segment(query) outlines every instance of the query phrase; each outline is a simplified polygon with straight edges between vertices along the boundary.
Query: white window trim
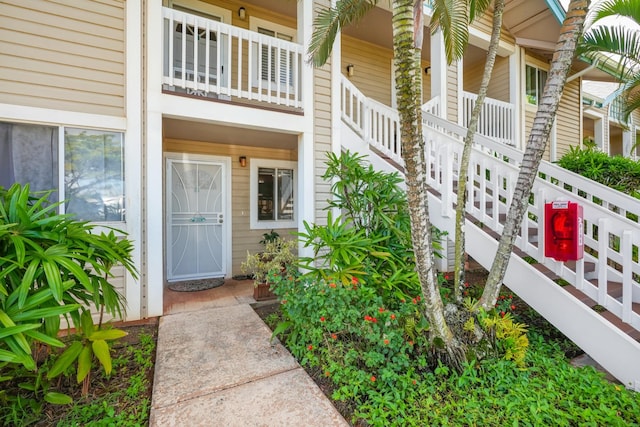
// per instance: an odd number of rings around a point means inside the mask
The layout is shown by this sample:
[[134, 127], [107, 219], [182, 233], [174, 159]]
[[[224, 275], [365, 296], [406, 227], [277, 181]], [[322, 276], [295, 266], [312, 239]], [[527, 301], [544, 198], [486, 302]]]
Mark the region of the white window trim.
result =
[[548, 67], [543, 67], [538, 64], [540, 63], [534, 63], [527, 61], [525, 64], [525, 70], [523, 86], [524, 86], [524, 92], [523, 96], [525, 105], [535, 110], [537, 110], [543, 90], [544, 88], [537, 88], [538, 96], [536, 100], [536, 104], [533, 104], [528, 101], [527, 92], [526, 75], [527, 77], [526, 70], [527, 67], [531, 67], [537, 70], [536, 77], [536, 87], [539, 81], [538, 71], [543, 71], [547, 73], [547, 80], [549, 77], [549, 71]]
[[[250, 229], [276, 229], [297, 228], [298, 204], [298, 198], [297, 189], [298, 177], [297, 162], [293, 161], [252, 158], [250, 162]], [[292, 220], [284, 221], [272, 220], [274, 221], [259, 221], [257, 209], [258, 187], [258, 168], [270, 168], [289, 169], [293, 170], [294, 176], [294, 183], [293, 187], [294, 195], [294, 214]]]
[[297, 43], [297, 29], [289, 27], [279, 24], [274, 23], [270, 21], [250, 16], [249, 21], [250, 31], [258, 32], [258, 27], [274, 31], [277, 33], [285, 34], [292, 37], [292, 43]]
[[227, 9], [207, 3], [203, 1], [197, 0], [173, 0], [169, 3], [171, 7], [175, 5], [178, 6], [195, 11], [218, 17], [220, 17], [222, 22], [230, 25], [232, 22], [232, 17], [231, 10]]
[[[129, 172], [127, 168], [127, 153], [126, 146], [127, 134], [126, 130], [119, 126], [98, 125], [94, 126], [81, 123], [82, 119], [87, 114], [79, 113], [75, 113], [69, 114], [70, 118], [62, 123], [58, 122], [37, 120], [13, 117], [9, 115], [2, 114], [2, 110], [0, 107], [0, 121], [48, 127], [54, 127], [58, 129], [58, 154], [57, 158], [58, 174], [58, 186], [57, 190], [59, 203], [57, 211], [58, 214], [65, 214], [66, 209], [65, 178], [65, 128], [78, 129], [83, 129], [89, 131], [99, 131], [121, 133], [123, 150], [124, 174], [124, 190], [125, 210], [129, 205], [127, 179]], [[108, 231], [113, 228], [122, 229], [127, 222], [127, 215], [125, 212], [125, 219], [121, 221], [91, 221], [89, 222], [97, 232]], [[29, 111], [34, 110], [37, 116], [42, 109], [34, 107], [28, 107]], [[76, 115], [81, 117], [77, 120], [72, 120]]]

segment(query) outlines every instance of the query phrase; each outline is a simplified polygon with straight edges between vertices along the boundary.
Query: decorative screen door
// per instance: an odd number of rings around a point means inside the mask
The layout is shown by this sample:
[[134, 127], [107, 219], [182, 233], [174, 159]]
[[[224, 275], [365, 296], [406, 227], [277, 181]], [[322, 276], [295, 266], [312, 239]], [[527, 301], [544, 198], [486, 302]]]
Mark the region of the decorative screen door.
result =
[[224, 191], [225, 181], [224, 164], [216, 162], [194, 161], [167, 159], [167, 272], [167, 279], [171, 281], [186, 279], [221, 277], [225, 276], [226, 254], [225, 242]]

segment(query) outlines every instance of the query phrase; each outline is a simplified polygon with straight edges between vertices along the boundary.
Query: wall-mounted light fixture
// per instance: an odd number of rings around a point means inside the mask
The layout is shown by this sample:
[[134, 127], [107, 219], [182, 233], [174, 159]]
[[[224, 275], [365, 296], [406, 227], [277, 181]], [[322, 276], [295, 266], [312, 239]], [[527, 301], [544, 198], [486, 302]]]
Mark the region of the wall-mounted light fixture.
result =
[[246, 18], [246, 11], [245, 7], [240, 7], [238, 10], [238, 15], [240, 20], [245, 20]]
[[424, 70], [425, 74], [429, 74], [429, 72], [431, 68], [432, 67], [428, 66], [424, 68]]
[[239, 162], [241, 167], [246, 167], [247, 163], [247, 159], [246, 156], [240, 156], [239, 158]]
[[354, 73], [354, 68], [355, 68], [353, 64], [349, 64], [346, 66], [347, 76], [349, 77], [353, 77]]

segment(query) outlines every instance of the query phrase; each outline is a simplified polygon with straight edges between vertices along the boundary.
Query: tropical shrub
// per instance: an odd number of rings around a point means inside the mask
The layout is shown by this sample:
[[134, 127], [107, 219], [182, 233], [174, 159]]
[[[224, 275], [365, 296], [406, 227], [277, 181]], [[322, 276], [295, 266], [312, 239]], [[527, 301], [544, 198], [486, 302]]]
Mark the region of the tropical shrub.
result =
[[[99, 341], [113, 338], [118, 333], [102, 331], [102, 319], [105, 312], [115, 317], [121, 317], [125, 307], [125, 300], [110, 283], [113, 266], [121, 264], [136, 278], [136, 271], [131, 256], [132, 244], [128, 239], [118, 237], [113, 229], [108, 233], [94, 233], [91, 224], [75, 220], [69, 215], [56, 214], [59, 203], [49, 203], [49, 193], [37, 196], [30, 194], [28, 185], [15, 184], [9, 189], [0, 188], [0, 323], [3, 327], [0, 336], [0, 379], [9, 380], [13, 377], [12, 372], [20, 366], [29, 371], [38, 372], [38, 379], [50, 365], [44, 361], [52, 348], [66, 346], [58, 337], [61, 327], [61, 316], [65, 318], [68, 324], [87, 334], [90, 322], [93, 336], [91, 355], [85, 351], [74, 358], [66, 355], [68, 363], [61, 369], [50, 369], [45, 376], [50, 379], [63, 372], [74, 360], [79, 362], [78, 370], [83, 372], [94, 354], [105, 369], [110, 369], [109, 348]], [[43, 396], [45, 400], [53, 402], [67, 402], [66, 398], [50, 393]], [[95, 328], [89, 311], [93, 308], [100, 313], [100, 321]], [[32, 392], [42, 381], [38, 380], [30, 387]], [[80, 346], [86, 349], [86, 343]]]
[[[327, 225], [305, 224], [305, 231], [298, 234], [304, 245], [313, 249], [313, 257], [300, 259], [302, 267], [317, 279], [325, 279], [330, 276], [346, 284], [354, 277], [360, 280], [366, 278], [367, 283], [375, 284], [375, 289], [387, 300], [409, 297], [420, 293], [420, 286], [415, 267], [415, 260], [412, 248], [410, 220], [405, 192], [399, 186], [403, 180], [398, 173], [388, 173], [376, 170], [365, 162], [364, 157], [347, 151], [338, 156], [328, 153], [327, 168], [323, 178], [332, 184], [332, 197], [329, 202]], [[434, 230], [435, 250], [442, 249], [438, 243], [444, 233]], [[339, 211], [342, 215], [334, 216], [331, 211]]]
[[562, 156], [558, 162], [558, 165], [595, 181], [637, 198], [640, 198], [640, 163], [631, 159], [619, 156], [610, 156], [607, 154], [591, 148], [582, 149], [571, 147], [569, 152]]

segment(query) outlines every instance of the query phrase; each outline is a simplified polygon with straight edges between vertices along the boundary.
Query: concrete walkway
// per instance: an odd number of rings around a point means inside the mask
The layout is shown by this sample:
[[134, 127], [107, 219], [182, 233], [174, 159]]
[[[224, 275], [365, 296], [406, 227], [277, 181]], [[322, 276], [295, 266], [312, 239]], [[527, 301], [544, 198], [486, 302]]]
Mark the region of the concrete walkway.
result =
[[313, 381], [278, 341], [270, 342], [271, 332], [249, 305], [250, 297], [243, 296], [239, 298], [227, 298], [223, 304], [220, 300], [212, 308], [199, 305], [197, 310], [167, 315], [160, 319], [150, 422], [152, 426], [349, 426]]

